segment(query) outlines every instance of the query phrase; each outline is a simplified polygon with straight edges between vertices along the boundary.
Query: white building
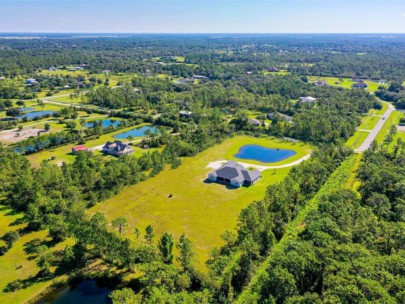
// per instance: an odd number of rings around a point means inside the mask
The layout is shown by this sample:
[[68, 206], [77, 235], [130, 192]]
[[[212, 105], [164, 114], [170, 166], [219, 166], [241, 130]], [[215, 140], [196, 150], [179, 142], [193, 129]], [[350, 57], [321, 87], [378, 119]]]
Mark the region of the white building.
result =
[[300, 97], [300, 102], [307, 103], [313, 103], [317, 101], [317, 99], [313, 97], [309, 96], [305, 97]]

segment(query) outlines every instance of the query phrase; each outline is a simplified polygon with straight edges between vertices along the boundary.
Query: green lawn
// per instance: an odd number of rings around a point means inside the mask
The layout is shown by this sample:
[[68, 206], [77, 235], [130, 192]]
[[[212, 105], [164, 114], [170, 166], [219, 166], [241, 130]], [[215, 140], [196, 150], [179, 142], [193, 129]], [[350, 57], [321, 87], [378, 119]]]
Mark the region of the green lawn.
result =
[[397, 140], [400, 138], [404, 143], [405, 141], [405, 132], [398, 131], [396, 135], [395, 135], [393, 140], [391, 144], [389, 146], [389, 150], [392, 151], [393, 151], [394, 148], [397, 143]]
[[355, 149], [359, 148], [363, 142], [367, 137], [370, 133], [365, 131], [356, 131], [353, 136], [349, 138], [347, 142], [344, 144], [348, 147]]
[[[239, 136], [227, 140], [221, 144], [206, 150], [194, 157], [183, 158], [183, 164], [176, 169], [167, 168], [155, 177], [139, 184], [127, 188], [114, 197], [93, 207], [90, 212], [103, 212], [109, 220], [119, 216], [124, 216], [128, 218], [129, 224], [124, 235], [135, 242], [134, 228], [138, 227], [143, 232], [148, 224], [152, 224], [157, 238], [165, 232], [173, 233], [176, 239], [184, 232], [193, 242], [198, 256], [198, 265], [202, 270], [211, 248], [223, 245], [220, 235], [227, 230], [232, 230], [236, 227], [238, 215], [242, 209], [254, 201], [263, 198], [268, 185], [276, 183], [285, 178], [291, 168], [287, 168], [275, 170], [267, 170], [262, 173], [263, 177], [259, 182], [250, 188], [229, 189], [225, 186], [214, 183], [206, 183], [207, 174], [212, 170], [207, 166], [211, 162], [223, 159], [230, 159], [240, 146], [251, 143], [272, 147], [289, 148], [297, 151], [297, 155], [288, 160], [292, 161], [310, 152], [310, 147], [302, 144], [281, 143], [271, 139], [255, 138]], [[168, 198], [171, 193], [173, 198]]]
[[270, 72], [266, 70], [264, 70], [263, 73], [265, 75], [278, 75], [283, 76], [291, 74], [286, 70], [280, 70], [277, 72]]
[[369, 114], [376, 115], [383, 115], [388, 109], [388, 104], [385, 102], [381, 102], [382, 106], [382, 108], [380, 110], [372, 109], [369, 111]]
[[[33, 154], [27, 155], [27, 157], [33, 167], [39, 167], [40, 163], [44, 160], [49, 160], [54, 155], [55, 159], [50, 161], [51, 163], [60, 164], [61, 162], [72, 163], [76, 157], [71, 153], [71, 147], [78, 145], [75, 143], [71, 143], [66, 145], [46, 150]], [[134, 126], [118, 130], [114, 132], [102, 135], [96, 139], [89, 140], [84, 144], [89, 148], [105, 144], [108, 141], [113, 141], [115, 135], [145, 125], [144, 123], [140, 125]], [[133, 147], [136, 152], [132, 156], [138, 157], [147, 151], [154, 151], [152, 150], [145, 150], [137, 147]], [[102, 152], [95, 151], [95, 153], [100, 153]]]
[[398, 125], [400, 120], [403, 115], [403, 113], [401, 112], [395, 111], [388, 117], [387, 117], [382, 129], [381, 129], [376, 138], [377, 143], [380, 144], [382, 143], [385, 137], [388, 133], [391, 126], [392, 125]]
[[[0, 267], [1, 271], [0, 288], [0, 303], [6, 303], [11, 304], [16, 303], [23, 303], [44, 291], [47, 287], [51, 285], [51, 281], [37, 282], [25, 289], [22, 289], [15, 292], [3, 292], [3, 290], [7, 284], [17, 279], [26, 279], [32, 276], [35, 276], [39, 270], [36, 264], [36, 260], [32, 259], [24, 251], [24, 244], [34, 239], [38, 238], [46, 241], [47, 231], [30, 232], [22, 236], [16, 241], [11, 249], [4, 255], [0, 257]], [[0, 205], [0, 235], [12, 230], [16, 230], [26, 227], [25, 223], [19, 224], [18, 220], [24, 216], [22, 214], [14, 212], [6, 206]], [[60, 243], [51, 250], [60, 250], [64, 248], [67, 243]], [[4, 245], [0, 240], [0, 246]]]
[[381, 117], [379, 116], [364, 116], [362, 120], [362, 122], [358, 129], [363, 130], [372, 130], [378, 122], [379, 121]]
[[[310, 81], [316, 81], [318, 80], [325, 81], [329, 84], [335, 86], [339, 86], [348, 89], [352, 88], [352, 86], [355, 82], [350, 78], [329, 77], [315, 76], [312, 76], [308, 77]], [[368, 86], [367, 90], [371, 92], [377, 91], [377, 90], [379, 86], [383, 86], [388, 87], [388, 85], [387, 84], [383, 85], [379, 84], [378, 83], [373, 81], [365, 80], [365, 83], [369, 85]]]

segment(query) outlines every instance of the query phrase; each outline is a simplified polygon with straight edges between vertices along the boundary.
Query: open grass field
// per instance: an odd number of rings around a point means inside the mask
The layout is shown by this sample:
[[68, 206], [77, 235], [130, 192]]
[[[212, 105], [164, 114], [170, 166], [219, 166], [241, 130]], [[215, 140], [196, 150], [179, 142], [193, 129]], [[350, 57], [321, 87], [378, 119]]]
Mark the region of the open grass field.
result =
[[[74, 161], [75, 157], [71, 152], [71, 147], [78, 145], [74, 143], [69, 144], [35, 153], [26, 156], [29, 161], [34, 168], [38, 168], [43, 160], [47, 160], [55, 164], [61, 164], [62, 162], [71, 163]], [[102, 145], [109, 141], [113, 141], [115, 135], [145, 125], [144, 123], [140, 125], [134, 126], [118, 130], [114, 132], [107, 134], [102, 135], [98, 138], [86, 141], [85, 145], [89, 148]], [[139, 157], [144, 153], [148, 151], [153, 151], [153, 149], [146, 150], [137, 147], [133, 147], [134, 151], [135, 151], [132, 155], [135, 157]], [[53, 157], [54, 155], [55, 159], [53, 160], [48, 160]], [[102, 152], [96, 151], [94, 153], [100, 153]]]
[[212, 170], [206, 166], [211, 162], [223, 159], [232, 159], [234, 154], [241, 146], [250, 143], [272, 147], [281, 147], [295, 150], [298, 154], [288, 160], [290, 161], [297, 159], [310, 151], [310, 147], [303, 144], [280, 143], [272, 139], [254, 138], [239, 136], [227, 140], [221, 144], [206, 150], [193, 157], [184, 158], [181, 166], [176, 169], [167, 168], [155, 177], [139, 184], [126, 188], [118, 195], [92, 208], [89, 213], [102, 212], [110, 220], [119, 216], [124, 216], [128, 218], [129, 224], [123, 235], [136, 242], [134, 231], [135, 226], [143, 232], [149, 223], [154, 227], [156, 238], [160, 237], [164, 232], [171, 232], [177, 240], [183, 232], [193, 241], [196, 250], [199, 254], [197, 260], [200, 269], [205, 269], [204, 264], [208, 257], [211, 249], [224, 244], [219, 236], [227, 230], [233, 230], [236, 226], [238, 216], [241, 210], [254, 201], [263, 198], [268, 185], [276, 183], [284, 179], [291, 168], [263, 171], [263, 178], [250, 188], [230, 189], [223, 185], [206, 182], [207, 174]]
[[[310, 81], [318, 81], [316, 80], [326, 81], [329, 85], [338, 86], [348, 89], [352, 88], [352, 86], [355, 82], [351, 80], [353, 79], [347, 78], [329, 77], [316, 76], [312, 76], [308, 77]], [[386, 84], [380, 84], [376, 82], [368, 80], [363, 81], [368, 85], [367, 91], [373, 92], [377, 91], [378, 87], [380, 86], [384, 86], [388, 87], [388, 85]]]
[[265, 75], [278, 75], [283, 76], [291, 74], [286, 70], [280, 70], [277, 72], [270, 72], [266, 70], [264, 70], [263, 73]]
[[[16, 241], [11, 249], [4, 255], [0, 257], [0, 268], [1, 272], [0, 287], [0, 303], [15, 304], [24, 303], [28, 300], [33, 298], [40, 293], [44, 291], [47, 287], [51, 285], [52, 281], [44, 281], [40, 282], [36, 281], [32, 285], [25, 289], [23, 289], [13, 292], [4, 292], [3, 290], [7, 284], [17, 279], [26, 279], [35, 276], [39, 270], [34, 259], [31, 258], [24, 250], [24, 244], [37, 238], [47, 241], [47, 231], [30, 232], [22, 236]], [[12, 230], [18, 230], [24, 228], [26, 224], [18, 222], [24, 215], [15, 212], [5, 206], [0, 205], [0, 235]], [[67, 243], [60, 243], [51, 250], [60, 250], [64, 248]], [[4, 245], [0, 240], [0, 246]]]

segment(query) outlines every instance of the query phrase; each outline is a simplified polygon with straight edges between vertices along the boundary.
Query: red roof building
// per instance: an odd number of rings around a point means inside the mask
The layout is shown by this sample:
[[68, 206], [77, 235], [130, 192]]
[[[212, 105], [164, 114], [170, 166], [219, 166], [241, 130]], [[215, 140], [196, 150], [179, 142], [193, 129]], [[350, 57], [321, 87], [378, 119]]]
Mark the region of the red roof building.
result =
[[88, 148], [87, 147], [83, 145], [78, 145], [80, 146], [72, 147], [72, 153], [75, 154], [79, 151], [88, 151]]

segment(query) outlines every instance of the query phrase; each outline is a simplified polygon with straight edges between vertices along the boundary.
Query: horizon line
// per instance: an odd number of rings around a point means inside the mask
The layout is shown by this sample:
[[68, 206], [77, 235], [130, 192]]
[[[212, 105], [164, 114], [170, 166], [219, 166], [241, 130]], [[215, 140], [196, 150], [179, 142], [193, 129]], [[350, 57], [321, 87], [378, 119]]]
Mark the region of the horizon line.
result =
[[294, 35], [317, 34], [324, 34], [337, 35], [344, 34], [348, 35], [371, 34], [385, 34], [390, 35], [394, 34], [398, 35], [404, 35], [405, 32], [73, 32], [65, 31], [67, 32], [49, 31], [51, 32], [43, 31], [37, 31], [33, 32], [27, 31], [22, 31], [12, 32], [6, 31], [4, 32], [0, 31], [0, 34], [142, 34], [146, 34], [183, 35], [195, 35], [230, 34], [236, 34], [243, 35], [254, 34], [275, 35], [296, 34]]

